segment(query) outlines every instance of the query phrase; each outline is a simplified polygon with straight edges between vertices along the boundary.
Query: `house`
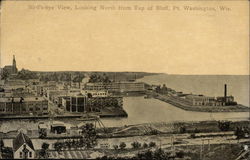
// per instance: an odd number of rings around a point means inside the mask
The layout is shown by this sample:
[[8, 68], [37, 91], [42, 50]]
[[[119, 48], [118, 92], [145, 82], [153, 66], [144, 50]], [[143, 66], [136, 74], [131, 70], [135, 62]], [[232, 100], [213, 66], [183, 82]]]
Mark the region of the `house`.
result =
[[28, 136], [21, 132], [17, 135], [17, 136], [13, 141], [13, 155], [14, 159], [34, 159], [35, 157], [35, 152], [34, 147], [32, 142]]

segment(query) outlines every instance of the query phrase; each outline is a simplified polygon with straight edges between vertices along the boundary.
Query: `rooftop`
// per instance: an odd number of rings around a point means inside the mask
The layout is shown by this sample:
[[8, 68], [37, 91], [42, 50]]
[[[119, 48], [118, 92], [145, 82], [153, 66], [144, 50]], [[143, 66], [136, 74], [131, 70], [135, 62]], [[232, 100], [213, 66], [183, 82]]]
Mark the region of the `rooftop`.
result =
[[[15, 98], [9, 97], [2, 97], [4, 98], [0, 98], [0, 102], [12, 102], [12, 101], [16, 102], [20, 102], [20, 98], [22, 97], [13, 97]], [[25, 97], [24, 99], [23, 97], [23, 102], [26, 102], [31, 101], [29, 102], [34, 101], [47, 101], [42, 97]]]
[[27, 144], [30, 148], [34, 150], [34, 147], [32, 142], [28, 136], [21, 132], [20, 132], [14, 140], [13, 138], [13, 150], [14, 152], [18, 150], [23, 144]]

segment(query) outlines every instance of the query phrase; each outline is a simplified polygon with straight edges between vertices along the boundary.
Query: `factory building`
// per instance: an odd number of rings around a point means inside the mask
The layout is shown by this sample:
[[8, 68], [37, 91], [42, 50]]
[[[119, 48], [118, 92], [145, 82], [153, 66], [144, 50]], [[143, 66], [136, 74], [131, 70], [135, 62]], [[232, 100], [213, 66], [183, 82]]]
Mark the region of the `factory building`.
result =
[[222, 97], [210, 97], [202, 95], [196, 95], [190, 94], [185, 96], [185, 100], [195, 106], [222, 106], [233, 105], [237, 105], [237, 102], [234, 101], [234, 97], [232, 96], [227, 96], [227, 86], [225, 83], [224, 88], [224, 96]]
[[122, 97], [118, 97], [102, 96], [92, 96], [84, 95], [80, 95], [78, 96], [68, 96], [62, 97], [62, 107], [66, 110], [64, 111], [73, 112], [90, 112], [95, 111], [93, 112], [98, 112], [102, 109], [108, 107], [120, 107], [123, 105], [123, 101]]
[[108, 90], [110, 92], [144, 92], [145, 90], [144, 83], [140, 82], [113, 82], [109, 83], [86, 83], [84, 87], [85, 90]]
[[62, 98], [62, 105], [66, 111], [73, 112], [82, 112], [86, 111], [87, 105], [87, 96], [83, 95], [79, 95], [77, 96], [67, 96]]
[[26, 114], [43, 115], [48, 114], [48, 101], [41, 97], [27, 97], [23, 98], [23, 97], [18, 98], [10, 97], [2, 97], [4, 98], [0, 98], [0, 114], [4, 114], [7, 115], [12, 114], [21, 115]]

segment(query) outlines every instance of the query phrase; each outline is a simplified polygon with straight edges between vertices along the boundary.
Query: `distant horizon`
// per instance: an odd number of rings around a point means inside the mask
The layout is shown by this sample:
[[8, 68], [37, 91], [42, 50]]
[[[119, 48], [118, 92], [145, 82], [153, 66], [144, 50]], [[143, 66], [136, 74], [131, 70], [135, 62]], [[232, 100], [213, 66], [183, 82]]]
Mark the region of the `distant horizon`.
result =
[[194, 76], [250, 76], [250, 74], [182, 74], [170, 73], [172, 74], [168, 73], [156, 72], [138, 71], [97, 71], [99, 70], [95, 71], [79, 70], [64, 70], [52, 71], [54, 70], [48, 71], [42, 71], [32, 70], [24, 68], [17, 70], [19, 71], [23, 69], [28, 70], [34, 72], [95, 72], [106, 73], [104, 72], [113, 73], [141, 73], [156, 74], [160, 74], [173, 75]]

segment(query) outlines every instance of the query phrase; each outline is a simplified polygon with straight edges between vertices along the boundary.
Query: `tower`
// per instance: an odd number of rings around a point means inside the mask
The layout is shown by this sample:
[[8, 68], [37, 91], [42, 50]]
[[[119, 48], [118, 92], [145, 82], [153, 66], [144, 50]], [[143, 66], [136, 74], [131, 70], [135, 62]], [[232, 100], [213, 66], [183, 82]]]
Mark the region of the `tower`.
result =
[[227, 84], [225, 84], [224, 87], [224, 100], [226, 104], [227, 101]]
[[17, 73], [17, 69], [16, 64], [15, 55], [13, 55], [12, 69], [12, 74], [16, 74]]

